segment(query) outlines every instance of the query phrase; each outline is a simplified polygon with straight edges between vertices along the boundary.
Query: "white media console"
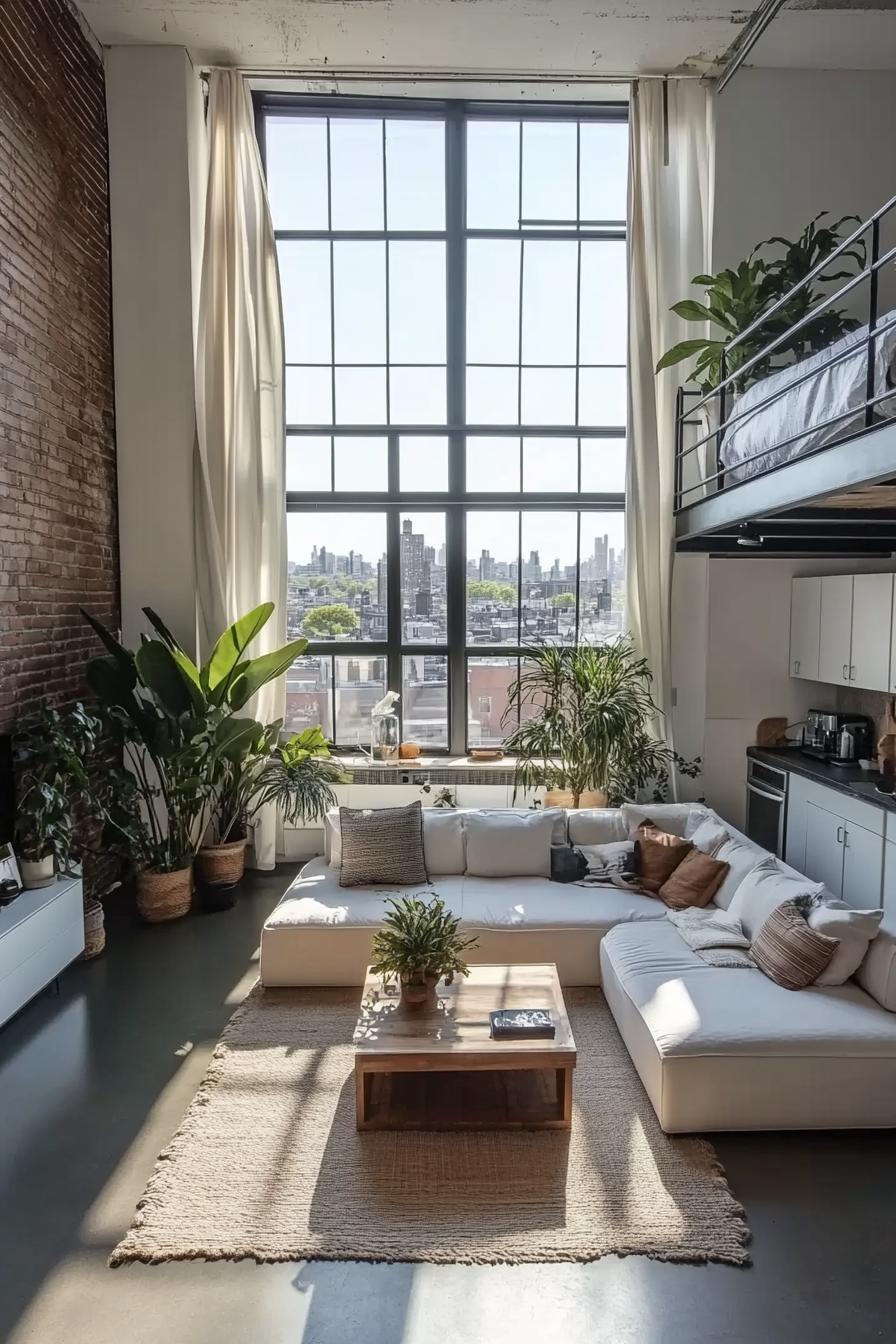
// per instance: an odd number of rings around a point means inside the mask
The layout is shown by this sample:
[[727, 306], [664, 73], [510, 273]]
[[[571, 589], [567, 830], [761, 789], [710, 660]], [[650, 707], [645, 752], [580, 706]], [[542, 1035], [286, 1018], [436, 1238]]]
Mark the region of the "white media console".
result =
[[0, 908], [0, 1026], [4, 1023], [80, 955], [84, 947], [84, 931], [82, 883], [80, 878], [62, 877], [49, 887], [22, 892], [10, 905]]

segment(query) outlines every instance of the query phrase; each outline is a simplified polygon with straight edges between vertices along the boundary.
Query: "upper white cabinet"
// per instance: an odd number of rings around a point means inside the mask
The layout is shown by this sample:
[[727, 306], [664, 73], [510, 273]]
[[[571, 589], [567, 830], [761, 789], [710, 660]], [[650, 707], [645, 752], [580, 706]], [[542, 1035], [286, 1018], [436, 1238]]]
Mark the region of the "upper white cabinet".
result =
[[792, 676], [834, 684], [850, 684], [863, 689], [885, 691], [896, 690], [896, 625], [893, 620], [894, 575], [890, 574], [859, 574], [792, 579], [790, 670]]
[[821, 613], [819, 647], [819, 681], [831, 683], [848, 683], [851, 652], [853, 575], [822, 577], [821, 586]]
[[853, 578], [852, 623], [849, 680], [859, 688], [888, 692], [891, 684], [890, 677], [893, 574], [857, 574]]

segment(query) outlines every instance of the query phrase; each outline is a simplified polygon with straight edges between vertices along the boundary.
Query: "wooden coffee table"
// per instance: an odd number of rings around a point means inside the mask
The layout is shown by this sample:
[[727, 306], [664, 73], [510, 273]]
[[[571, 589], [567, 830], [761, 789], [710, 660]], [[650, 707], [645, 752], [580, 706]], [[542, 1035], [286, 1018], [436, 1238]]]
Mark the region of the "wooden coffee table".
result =
[[[458, 977], [449, 988], [440, 982], [435, 1006], [411, 1011], [401, 1006], [396, 986], [384, 991], [382, 979], [368, 971], [354, 1037], [357, 1129], [570, 1129], [572, 1109], [572, 1081], [577, 1053], [554, 964], [472, 966], [468, 978]], [[491, 1039], [489, 1013], [499, 1008], [549, 1008], [556, 1026], [555, 1038]]]

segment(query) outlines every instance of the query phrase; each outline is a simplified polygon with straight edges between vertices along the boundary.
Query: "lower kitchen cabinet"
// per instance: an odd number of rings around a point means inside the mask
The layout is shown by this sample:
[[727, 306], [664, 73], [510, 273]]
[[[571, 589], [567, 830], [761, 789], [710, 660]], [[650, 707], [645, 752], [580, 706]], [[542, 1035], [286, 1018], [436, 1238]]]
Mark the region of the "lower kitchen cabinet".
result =
[[884, 813], [881, 809], [799, 776], [790, 775], [785, 847], [786, 862], [824, 886], [837, 898], [856, 908], [879, 908], [882, 900], [884, 859]]

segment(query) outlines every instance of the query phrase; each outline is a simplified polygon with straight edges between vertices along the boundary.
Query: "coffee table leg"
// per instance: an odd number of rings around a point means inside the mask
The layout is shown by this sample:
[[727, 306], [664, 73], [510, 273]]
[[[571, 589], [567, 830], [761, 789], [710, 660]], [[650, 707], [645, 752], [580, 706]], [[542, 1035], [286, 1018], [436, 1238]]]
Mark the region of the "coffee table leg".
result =
[[363, 1071], [359, 1063], [356, 1063], [355, 1072], [356, 1094], [356, 1126], [359, 1130], [367, 1127], [368, 1119], [368, 1106], [370, 1090], [370, 1076]]
[[556, 1069], [557, 1094], [559, 1117], [567, 1127], [571, 1127], [572, 1107], [572, 1097], [573, 1071], [572, 1066]]

